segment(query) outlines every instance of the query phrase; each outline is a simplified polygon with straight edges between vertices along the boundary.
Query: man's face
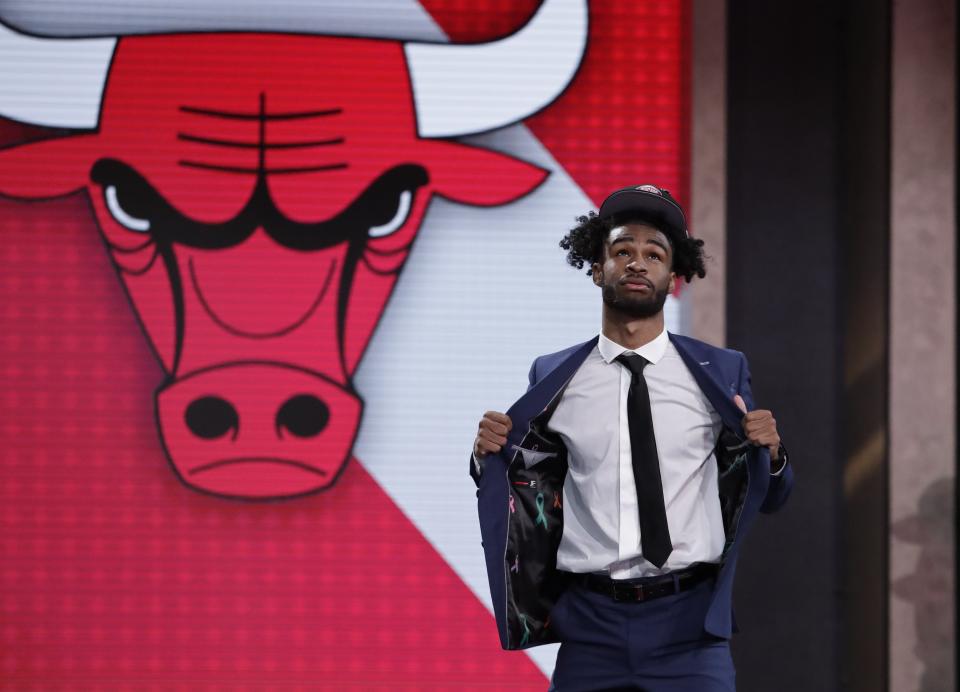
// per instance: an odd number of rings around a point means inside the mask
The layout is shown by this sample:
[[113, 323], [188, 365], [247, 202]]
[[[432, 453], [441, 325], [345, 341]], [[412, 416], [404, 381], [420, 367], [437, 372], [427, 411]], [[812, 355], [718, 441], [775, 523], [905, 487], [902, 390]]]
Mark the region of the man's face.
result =
[[607, 306], [632, 317], [649, 317], [661, 312], [668, 294], [674, 290], [676, 277], [672, 271], [673, 251], [666, 235], [655, 227], [642, 223], [630, 223], [612, 228], [604, 243], [603, 262], [592, 265], [594, 283], [601, 287], [603, 300]]

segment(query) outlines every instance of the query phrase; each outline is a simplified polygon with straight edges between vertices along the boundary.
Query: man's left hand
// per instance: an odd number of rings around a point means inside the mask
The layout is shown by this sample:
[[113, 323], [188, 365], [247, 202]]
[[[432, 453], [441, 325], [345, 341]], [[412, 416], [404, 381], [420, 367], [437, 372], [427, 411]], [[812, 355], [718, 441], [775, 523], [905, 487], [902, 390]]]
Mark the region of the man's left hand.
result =
[[766, 446], [770, 451], [771, 460], [775, 461], [779, 459], [780, 438], [777, 432], [776, 423], [771, 411], [759, 409], [749, 412], [743, 399], [739, 394], [734, 396], [734, 401], [738, 408], [745, 414], [742, 420], [742, 426], [749, 442], [758, 446]]

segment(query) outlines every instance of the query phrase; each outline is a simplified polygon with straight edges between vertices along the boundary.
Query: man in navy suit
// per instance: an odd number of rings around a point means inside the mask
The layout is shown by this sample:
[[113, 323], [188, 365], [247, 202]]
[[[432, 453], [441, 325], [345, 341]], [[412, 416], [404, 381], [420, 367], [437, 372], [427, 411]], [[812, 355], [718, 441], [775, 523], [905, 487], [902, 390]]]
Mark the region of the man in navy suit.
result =
[[739, 546], [758, 512], [774, 512], [787, 500], [794, 476], [771, 412], [755, 408], [744, 354], [666, 332], [662, 306], [678, 280], [704, 276], [703, 241], [689, 237], [682, 209], [666, 190], [647, 185], [617, 190], [604, 201], [598, 213], [585, 215], [561, 242], [571, 266], [586, 267], [603, 298], [601, 334], [584, 343], [534, 360], [528, 392], [505, 413], [490, 411], [482, 417], [469, 467], [477, 486], [481, 530], [498, 631], [503, 648], [518, 649], [561, 641], [552, 687], [558, 690], [639, 689], [651, 692], [706, 692], [735, 690], [735, 676], [728, 641], [734, 629], [731, 594]]

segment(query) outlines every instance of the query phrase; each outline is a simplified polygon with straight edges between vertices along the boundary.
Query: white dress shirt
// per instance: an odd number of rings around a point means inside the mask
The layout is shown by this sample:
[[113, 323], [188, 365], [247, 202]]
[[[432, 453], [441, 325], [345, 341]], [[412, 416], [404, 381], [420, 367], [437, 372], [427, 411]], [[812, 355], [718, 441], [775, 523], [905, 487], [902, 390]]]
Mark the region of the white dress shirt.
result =
[[650, 361], [643, 371], [649, 394], [667, 518], [673, 549], [662, 569], [642, 558], [638, 509], [628, 426], [627, 399], [632, 374], [614, 359], [628, 350], [601, 334], [597, 345], [571, 379], [547, 426], [562, 438], [568, 450], [569, 469], [563, 488], [564, 526], [557, 557], [557, 568], [573, 572], [603, 572], [616, 579], [656, 575], [683, 568], [695, 562], [719, 562], [725, 541], [718, 491], [718, 472], [714, 451], [722, 422], [664, 331], [652, 341], [633, 351]]

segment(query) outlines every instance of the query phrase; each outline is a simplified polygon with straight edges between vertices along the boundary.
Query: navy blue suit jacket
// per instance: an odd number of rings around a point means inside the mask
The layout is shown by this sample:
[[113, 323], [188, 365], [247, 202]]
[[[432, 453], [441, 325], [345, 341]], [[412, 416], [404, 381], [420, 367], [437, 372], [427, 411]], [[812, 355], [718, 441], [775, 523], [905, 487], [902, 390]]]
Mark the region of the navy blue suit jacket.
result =
[[[562, 532], [562, 487], [566, 472], [566, 449], [559, 437], [549, 431], [547, 424], [568, 382], [596, 344], [599, 338], [536, 359], [530, 370], [528, 391], [507, 412], [514, 424], [501, 453], [487, 455], [480, 463], [471, 459], [471, 474], [478, 486], [478, 510], [491, 594], [501, 645], [506, 649], [520, 649], [556, 641], [550, 629], [549, 612], [566, 585], [556, 566], [556, 552]], [[759, 512], [775, 512], [786, 500], [793, 485], [793, 471], [789, 461], [780, 476], [771, 476], [769, 450], [746, 443], [741, 424], [743, 413], [734, 405], [733, 396], [740, 393], [750, 411], [754, 406], [747, 361], [741, 352], [712, 346], [691, 338], [672, 334], [668, 335], [703, 392], [722, 419], [722, 431], [716, 450], [726, 545], [704, 629], [717, 636], [729, 637], [733, 631], [732, 590], [739, 546]]]

